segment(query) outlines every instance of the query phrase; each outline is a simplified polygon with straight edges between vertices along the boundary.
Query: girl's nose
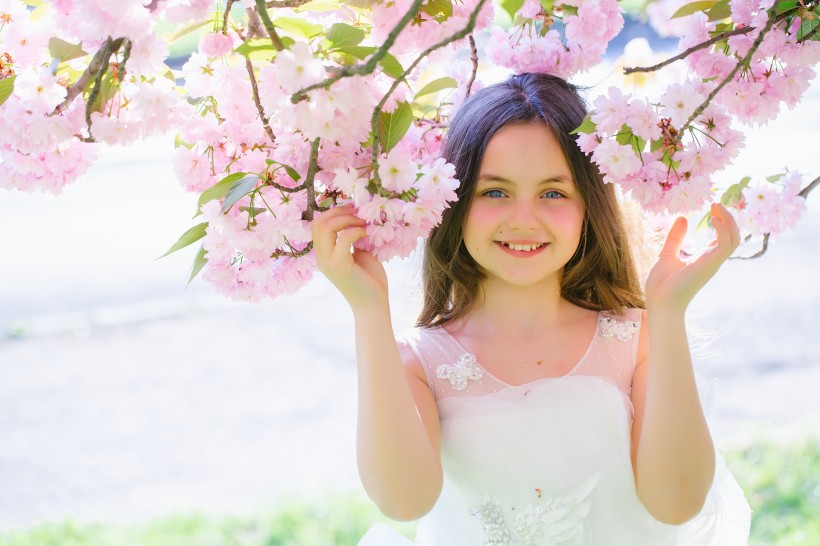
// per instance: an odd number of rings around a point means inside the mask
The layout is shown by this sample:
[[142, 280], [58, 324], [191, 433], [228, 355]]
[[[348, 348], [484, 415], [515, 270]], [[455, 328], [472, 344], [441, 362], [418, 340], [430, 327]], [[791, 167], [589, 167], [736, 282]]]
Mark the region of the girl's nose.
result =
[[536, 229], [538, 225], [539, 221], [535, 208], [530, 202], [521, 202], [514, 205], [508, 219], [508, 224], [511, 229], [526, 230]]

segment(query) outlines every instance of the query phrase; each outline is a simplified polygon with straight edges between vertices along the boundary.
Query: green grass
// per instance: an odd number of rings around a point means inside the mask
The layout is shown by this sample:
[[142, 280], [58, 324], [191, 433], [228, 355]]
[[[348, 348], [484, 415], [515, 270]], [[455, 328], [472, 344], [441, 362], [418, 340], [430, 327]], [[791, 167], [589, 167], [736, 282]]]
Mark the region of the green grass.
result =
[[[287, 501], [258, 517], [212, 516], [199, 513], [176, 514], [137, 524], [85, 523], [70, 521], [40, 525], [36, 527], [0, 534], [0, 546], [354, 546], [371, 525], [379, 521], [387, 522], [411, 539], [414, 535], [415, 523], [390, 523], [360, 491], [327, 495], [320, 499], [287, 495]], [[820, 445], [817, 438], [806, 438], [782, 446], [770, 440], [759, 440], [746, 449], [730, 451], [725, 454], [727, 464], [745, 492], [753, 511], [751, 546], [812, 546], [820, 544]]]

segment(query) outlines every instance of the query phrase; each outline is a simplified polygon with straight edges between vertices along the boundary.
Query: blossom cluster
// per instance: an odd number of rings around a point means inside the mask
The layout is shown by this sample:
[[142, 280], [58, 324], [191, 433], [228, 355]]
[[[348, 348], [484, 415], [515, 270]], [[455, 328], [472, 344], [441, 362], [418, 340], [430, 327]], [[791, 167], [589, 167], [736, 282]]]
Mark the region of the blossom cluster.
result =
[[[670, 83], [659, 97], [647, 100], [629, 95], [614, 87], [594, 101], [594, 109], [579, 130], [578, 145], [598, 164], [606, 182], [619, 184], [647, 210], [657, 213], [686, 213], [696, 211], [715, 199], [714, 175], [732, 162], [743, 146], [744, 138], [735, 121], [745, 124], [763, 124], [775, 117], [783, 104], [790, 108], [796, 105], [816, 74], [813, 67], [820, 59], [820, 42], [806, 38], [806, 24], [816, 15], [808, 12], [801, 16], [796, 6], [791, 7], [797, 15], [774, 8], [772, 0], [732, 0], [727, 7], [731, 22], [716, 23], [722, 18], [711, 12], [693, 11], [666, 30], [680, 33], [679, 50], [692, 50], [683, 58], [690, 71], [685, 81]], [[759, 236], [762, 228], [773, 234], [794, 223], [802, 210], [790, 197], [794, 191], [776, 192], [769, 188], [762, 191], [769, 203], [777, 194], [781, 206], [756, 208], [753, 216], [741, 208], [746, 200], [734, 201], [739, 217], [756, 219], [742, 222], [748, 235]], [[791, 183], [799, 179], [790, 174]]]

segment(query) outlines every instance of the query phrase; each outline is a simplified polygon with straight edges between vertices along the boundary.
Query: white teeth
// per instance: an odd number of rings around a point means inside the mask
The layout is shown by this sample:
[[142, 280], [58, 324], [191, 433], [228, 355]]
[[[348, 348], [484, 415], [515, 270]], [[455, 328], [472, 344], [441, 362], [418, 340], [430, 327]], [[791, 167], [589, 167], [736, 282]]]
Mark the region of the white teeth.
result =
[[504, 243], [505, 245], [514, 250], [525, 251], [530, 251], [542, 247], [543, 243], [538, 244], [526, 245], [514, 244]]

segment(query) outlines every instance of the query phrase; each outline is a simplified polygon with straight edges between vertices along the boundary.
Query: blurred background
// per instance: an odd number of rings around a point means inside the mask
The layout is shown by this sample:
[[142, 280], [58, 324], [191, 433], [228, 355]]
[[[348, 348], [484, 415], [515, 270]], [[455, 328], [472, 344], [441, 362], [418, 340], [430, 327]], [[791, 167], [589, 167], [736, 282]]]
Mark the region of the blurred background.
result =
[[[356, 384], [352, 316], [344, 300], [320, 274], [298, 294], [259, 304], [239, 304], [216, 294], [200, 279], [185, 286], [195, 247], [158, 259], [190, 225], [198, 197], [184, 192], [175, 180], [171, 161], [173, 135], [124, 148], [106, 148], [100, 163], [59, 197], [0, 192], [0, 532], [0, 544], [23, 544], [34, 535], [2, 535], [52, 522], [144, 522], [170, 514], [187, 513], [244, 516], [269, 512], [305, 494], [321, 499], [341, 491], [346, 503], [361, 502], [364, 528], [376, 517], [358, 482], [355, 460]], [[820, 197], [816, 190], [808, 199], [808, 211], [796, 229], [772, 240], [762, 259], [729, 261], [689, 308], [690, 331], [708, 343], [696, 349], [698, 378], [718, 448], [737, 454], [736, 462], [782, 472], [784, 463], [794, 468], [807, 461], [765, 459], [766, 451], [748, 449], [766, 440], [784, 444], [799, 438], [820, 438], [820, 346], [817, 316], [820, 298]], [[817, 151], [820, 140], [820, 85], [816, 80], [800, 105], [766, 126], [749, 131], [743, 155], [721, 176], [726, 186], [746, 175], [765, 176], [790, 168], [807, 174], [805, 184], [818, 175]], [[387, 264], [395, 329], [411, 326], [419, 306], [419, 255]], [[617, 77], [618, 67], [610, 63], [574, 81], [592, 86], [591, 96], [603, 92]], [[817, 517], [820, 491], [816, 476], [794, 495]], [[764, 501], [757, 483], [738, 470], [738, 480], [751, 500]], [[800, 543], [811, 536], [798, 529], [783, 544]], [[816, 466], [816, 450], [798, 452]], [[758, 248], [744, 245], [737, 254], [750, 255]]]

